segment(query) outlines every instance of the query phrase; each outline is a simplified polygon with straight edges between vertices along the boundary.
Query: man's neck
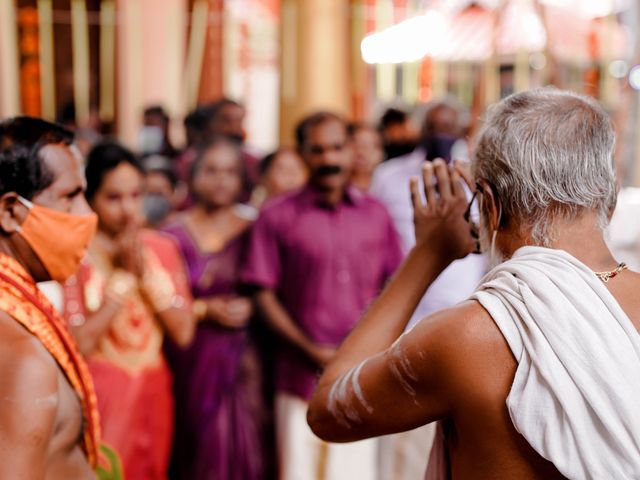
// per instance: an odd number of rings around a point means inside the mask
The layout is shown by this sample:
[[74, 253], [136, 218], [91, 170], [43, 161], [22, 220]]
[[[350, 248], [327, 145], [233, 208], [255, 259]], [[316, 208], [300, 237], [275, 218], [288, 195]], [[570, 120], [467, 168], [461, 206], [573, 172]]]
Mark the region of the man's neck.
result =
[[361, 173], [359, 174], [354, 174], [351, 179], [352, 185], [358, 188], [363, 191], [368, 191], [371, 185], [372, 173]]
[[[598, 224], [598, 220], [595, 214], [589, 213], [576, 220], [556, 220], [552, 228], [553, 232], [553, 239], [549, 248], [563, 250], [570, 254], [595, 271], [607, 271], [613, 269], [618, 263], [608, 247], [604, 239], [604, 234]], [[501, 240], [499, 232], [498, 239], [500, 250], [507, 253], [509, 257], [520, 247], [533, 244], [528, 235], [506, 235]]]
[[23, 258], [18, 252], [14, 245], [11, 242], [8, 237], [2, 237], [0, 240], [0, 253], [4, 254], [12, 258], [18, 262], [36, 281], [46, 280], [40, 272], [33, 273]]
[[331, 206], [336, 206], [344, 200], [346, 193], [346, 187], [337, 188], [331, 189], [323, 189], [313, 186], [312, 187], [317, 193], [317, 194], [324, 204], [325, 203]]

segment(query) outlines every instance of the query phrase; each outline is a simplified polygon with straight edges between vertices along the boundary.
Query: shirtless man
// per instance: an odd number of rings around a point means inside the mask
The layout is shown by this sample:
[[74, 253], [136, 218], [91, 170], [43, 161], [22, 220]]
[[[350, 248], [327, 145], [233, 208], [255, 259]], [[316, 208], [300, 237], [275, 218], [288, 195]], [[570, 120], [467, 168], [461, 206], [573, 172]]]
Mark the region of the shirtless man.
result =
[[[315, 434], [329, 441], [344, 442], [408, 430], [433, 421], [440, 421], [439, 445], [432, 454], [427, 478], [483, 479], [638, 478], [640, 470], [637, 411], [640, 363], [636, 354], [617, 364], [623, 350], [638, 348], [640, 320], [640, 276], [617, 263], [604, 242], [602, 232], [616, 203], [616, 179], [612, 160], [614, 136], [609, 117], [594, 100], [549, 88], [510, 96], [491, 110], [472, 165], [480, 211], [480, 239], [485, 251], [510, 259], [489, 273], [472, 299], [427, 317], [401, 337], [406, 324], [424, 291], [453, 260], [466, 256], [475, 246], [464, 217], [467, 204], [461, 182], [462, 171], [439, 161], [424, 166], [426, 206], [421, 202], [415, 178], [412, 187], [417, 243], [393, 280], [346, 340], [322, 376], [309, 406], [308, 421]], [[532, 264], [546, 291], [518, 269]], [[605, 348], [600, 337], [626, 332]], [[515, 321], [530, 316], [535, 320], [523, 328]], [[571, 359], [558, 368], [552, 363], [561, 356]], [[506, 280], [519, 287], [509, 290], [501, 286]], [[608, 313], [594, 313], [604, 304]], [[627, 384], [615, 376], [635, 379]], [[532, 306], [545, 307], [539, 315]], [[508, 304], [522, 307], [503, 310]], [[555, 301], [565, 309], [554, 309]]]
[[63, 280], [75, 271], [97, 223], [83, 195], [85, 183], [82, 159], [73, 144], [73, 133], [42, 120], [20, 117], [0, 122], [0, 293], [0, 439], [0, 478], [61, 480], [94, 478], [97, 438], [95, 422], [92, 385], [74, 343], [50, 305], [38, 292], [34, 281]]

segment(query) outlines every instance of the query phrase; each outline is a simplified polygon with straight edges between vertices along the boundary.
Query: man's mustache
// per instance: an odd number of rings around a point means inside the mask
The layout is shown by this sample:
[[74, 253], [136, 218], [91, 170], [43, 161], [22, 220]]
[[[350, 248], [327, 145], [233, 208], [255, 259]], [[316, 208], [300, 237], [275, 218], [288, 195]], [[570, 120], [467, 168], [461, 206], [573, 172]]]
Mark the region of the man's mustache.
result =
[[342, 167], [335, 165], [326, 165], [318, 167], [315, 170], [315, 174], [318, 176], [327, 176], [340, 174], [343, 170]]

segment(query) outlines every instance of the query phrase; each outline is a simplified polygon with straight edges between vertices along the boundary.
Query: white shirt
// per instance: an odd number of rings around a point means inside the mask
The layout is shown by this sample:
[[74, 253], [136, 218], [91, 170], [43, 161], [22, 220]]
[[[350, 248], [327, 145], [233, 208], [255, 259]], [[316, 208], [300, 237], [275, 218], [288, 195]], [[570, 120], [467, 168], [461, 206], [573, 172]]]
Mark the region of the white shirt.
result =
[[618, 261], [623, 261], [633, 270], [640, 271], [640, 223], [638, 219], [640, 215], [640, 188], [627, 187], [621, 190], [618, 195], [616, 208], [606, 233], [607, 244]]
[[[413, 220], [413, 209], [410, 196], [409, 183], [411, 177], [418, 176], [421, 194], [423, 191], [422, 168], [425, 157], [425, 151], [419, 148], [408, 154], [388, 161], [380, 165], [374, 173], [370, 193], [387, 207], [396, 228], [402, 240], [405, 256], [415, 244], [415, 236]], [[475, 290], [486, 271], [487, 263], [485, 256], [472, 254], [463, 259], [454, 262], [442, 272], [440, 276], [433, 282], [418, 306], [409, 323], [409, 328], [413, 326], [416, 322], [428, 315], [444, 308], [450, 307], [468, 298]]]

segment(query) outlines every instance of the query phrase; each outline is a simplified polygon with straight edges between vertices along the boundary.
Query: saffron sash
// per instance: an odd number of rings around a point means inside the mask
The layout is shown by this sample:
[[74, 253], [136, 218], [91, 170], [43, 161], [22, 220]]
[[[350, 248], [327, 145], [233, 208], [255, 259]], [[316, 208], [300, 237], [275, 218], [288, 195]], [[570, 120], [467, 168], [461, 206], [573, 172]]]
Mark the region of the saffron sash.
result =
[[4, 254], [0, 254], [0, 310], [5, 312], [38, 338], [56, 361], [80, 399], [85, 423], [82, 446], [90, 465], [95, 469], [98, 463], [98, 447], [100, 432], [97, 403], [92, 380], [86, 364], [63, 319], [41, 292], [32, 278], [16, 260]]

